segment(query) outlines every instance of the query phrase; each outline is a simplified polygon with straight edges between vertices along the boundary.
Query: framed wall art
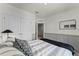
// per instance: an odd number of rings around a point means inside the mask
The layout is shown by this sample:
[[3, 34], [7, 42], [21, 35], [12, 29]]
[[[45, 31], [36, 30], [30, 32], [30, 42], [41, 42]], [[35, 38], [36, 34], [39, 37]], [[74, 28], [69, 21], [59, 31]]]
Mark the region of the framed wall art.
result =
[[68, 20], [60, 21], [59, 24], [59, 29], [64, 30], [72, 30], [76, 29], [76, 20], [74, 19], [70, 19], [72, 20]]

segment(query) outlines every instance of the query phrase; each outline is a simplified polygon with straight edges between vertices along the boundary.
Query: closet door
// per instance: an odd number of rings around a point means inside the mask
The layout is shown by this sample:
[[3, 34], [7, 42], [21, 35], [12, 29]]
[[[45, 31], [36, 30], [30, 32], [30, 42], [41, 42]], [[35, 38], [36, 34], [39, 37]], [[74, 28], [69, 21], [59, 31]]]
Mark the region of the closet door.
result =
[[3, 29], [8, 29], [13, 31], [14, 33], [18, 33], [18, 29], [19, 25], [18, 22], [18, 18], [15, 16], [8, 16], [10, 17], [6, 17], [5, 20], [5, 28]]
[[5, 17], [5, 19], [3, 19], [3, 25], [2, 23], [3, 29], [1, 30], [5, 31], [4, 30], [8, 29], [12, 31], [13, 31], [13, 35], [12, 33], [9, 35], [17, 37], [19, 32], [19, 17], [15, 15], [7, 14]]
[[33, 17], [26, 15], [26, 17], [22, 17], [21, 24], [21, 28], [22, 36], [23, 38], [21, 39], [26, 40], [32, 40], [32, 35], [34, 32], [34, 27], [35, 29], [34, 25], [35, 27], [34, 23], [35, 25], [34, 21], [34, 17], [32, 16]]

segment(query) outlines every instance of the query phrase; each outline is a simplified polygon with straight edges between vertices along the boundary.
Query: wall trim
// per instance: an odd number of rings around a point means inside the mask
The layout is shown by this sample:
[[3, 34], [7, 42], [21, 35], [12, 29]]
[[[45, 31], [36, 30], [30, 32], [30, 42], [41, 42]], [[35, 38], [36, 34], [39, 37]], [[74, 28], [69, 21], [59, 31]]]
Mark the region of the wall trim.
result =
[[47, 34], [51, 34], [62, 35], [71, 36], [75, 36], [79, 37], [79, 35], [68, 34], [64, 34], [56, 33], [44, 33]]

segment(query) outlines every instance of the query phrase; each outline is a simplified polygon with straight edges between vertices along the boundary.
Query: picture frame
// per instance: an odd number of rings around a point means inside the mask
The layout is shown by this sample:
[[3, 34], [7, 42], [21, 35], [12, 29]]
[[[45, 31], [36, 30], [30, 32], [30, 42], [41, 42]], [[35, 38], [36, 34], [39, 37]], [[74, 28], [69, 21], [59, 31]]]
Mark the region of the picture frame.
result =
[[59, 24], [59, 29], [62, 30], [75, 30], [76, 28], [76, 19], [70, 19], [72, 20], [68, 20], [60, 21]]

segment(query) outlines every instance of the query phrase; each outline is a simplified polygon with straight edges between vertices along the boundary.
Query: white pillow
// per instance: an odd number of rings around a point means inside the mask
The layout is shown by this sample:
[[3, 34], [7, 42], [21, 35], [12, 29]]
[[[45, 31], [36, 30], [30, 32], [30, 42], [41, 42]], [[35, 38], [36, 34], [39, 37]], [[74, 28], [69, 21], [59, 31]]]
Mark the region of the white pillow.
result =
[[6, 34], [2, 34], [2, 39], [4, 43], [7, 39], [7, 35]]
[[1, 44], [0, 45], [5, 46], [12, 47], [13, 45], [13, 43], [11, 42], [5, 42]]
[[7, 36], [7, 34], [2, 34], [2, 38], [4, 42], [7, 41], [11, 41], [11, 42], [15, 41], [15, 37], [13, 35], [9, 35], [9, 39]]
[[6, 41], [11, 42], [15, 42], [15, 38], [11, 37], [9, 37], [9, 39], [8, 37]]
[[2, 36], [0, 36], [0, 43], [1, 45], [4, 41]]

